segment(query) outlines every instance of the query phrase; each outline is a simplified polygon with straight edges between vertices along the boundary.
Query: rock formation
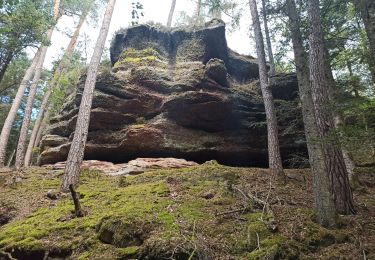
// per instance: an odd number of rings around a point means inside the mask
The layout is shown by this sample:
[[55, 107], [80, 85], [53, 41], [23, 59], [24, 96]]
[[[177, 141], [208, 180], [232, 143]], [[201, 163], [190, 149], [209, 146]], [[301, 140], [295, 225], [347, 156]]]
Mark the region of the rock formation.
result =
[[[98, 78], [94, 95], [88, 140], [85, 152], [85, 159], [91, 159], [122, 163], [138, 157], [174, 157], [200, 162], [214, 159], [224, 164], [239, 165], [267, 166], [266, 130], [264, 109], [257, 81], [258, 71], [256, 60], [249, 56], [240, 55], [228, 49], [225, 36], [225, 26], [222, 22], [215, 20], [201, 28], [168, 30], [147, 25], [136, 26], [118, 32], [113, 39], [111, 49], [112, 68], [102, 70]], [[84, 76], [74, 93], [69, 96], [60, 114], [56, 117], [52, 118], [48, 130], [41, 143], [42, 152], [39, 159], [40, 164], [49, 164], [66, 160], [75, 125], [84, 82]], [[295, 100], [297, 95], [297, 83], [295, 75], [279, 75], [273, 79], [272, 87], [275, 96], [281, 103]], [[282, 156], [284, 160], [299, 152], [306, 153], [303, 136], [300, 131], [286, 134], [281, 137]], [[300, 114], [293, 112], [286, 116], [295, 119]], [[289, 122], [282, 122], [283, 128], [288, 128]]]

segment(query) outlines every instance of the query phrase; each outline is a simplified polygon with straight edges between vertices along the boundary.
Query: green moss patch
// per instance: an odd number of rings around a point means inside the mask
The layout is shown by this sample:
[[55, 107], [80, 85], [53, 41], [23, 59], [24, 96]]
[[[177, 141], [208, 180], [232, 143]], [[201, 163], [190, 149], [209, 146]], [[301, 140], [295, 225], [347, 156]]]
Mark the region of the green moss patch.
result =
[[163, 64], [163, 63], [160, 56], [157, 51], [151, 48], [141, 49], [143, 50], [137, 50], [132, 48], [128, 48], [121, 53], [118, 60], [114, 65], [113, 67], [114, 71], [122, 70], [126, 70], [132, 68], [142, 66], [154, 66]]

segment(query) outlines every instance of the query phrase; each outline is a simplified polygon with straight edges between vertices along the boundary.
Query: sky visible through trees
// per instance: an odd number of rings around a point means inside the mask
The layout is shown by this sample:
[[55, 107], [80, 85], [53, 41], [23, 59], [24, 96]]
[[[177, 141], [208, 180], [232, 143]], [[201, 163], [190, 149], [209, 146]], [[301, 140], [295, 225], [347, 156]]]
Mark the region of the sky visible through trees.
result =
[[[227, 32], [229, 37], [227, 38], [229, 47], [238, 52], [244, 54], [248, 54], [255, 55], [256, 51], [254, 42], [249, 39], [249, 32], [250, 20], [246, 18], [250, 17], [250, 12], [246, 6], [247, 5], [242, 6], [243, 11], [243, 15], [240, 28], [232, 33]], [[73, 28], [74, 24], [71, 18], [67, 17], [62, 17], [57, 27], [61, 30], [57, 32], [55, 31], [52, 39], [52, 43], [47, 54], [45, 66], [50, 68], [54, 59], [56, 59], [61, 52], [61, 48], [65, 47], [69, 42], [69, 38], [64, 32], [65, 28]], [[164, 24], [166, 23], [166, 17], [168, 17], [171, 2], [168, 0], [144, 0], [143, 3], [145, 16], [140, 18], [140, 23], [151, 21]], [[127, 27], [131, 23], [131, 19], [130, 15], [124, 15], [124, 10], [129, 10], [129, 14], [132, 7], [131, 5], [131, 1], [117, 1], [110, 28], [109, 35], [107, 39], [106, 48], [108, 48], [111, 40], [114, 33], [121, 28]], [[88, 55], [90, 59], [94, 44], [99, 31], [99, 26], [101, 22], [102, 16], [100, 16], [98, 21], [94, 22], [90, 21], [83, 26], [82, 32], [80, 38], [80, 44], [82, 49], [84, 49], [84, 34], [88, 35], [91, 39], [87, 42]], [[192, 1], [177, 1], [175, 12], [172, 24], [177, 20], [180, 12], [184, 11], [191, 14], [194, 10], [196, 4]], [[224, 15], [223, 20], [229, 21], [228, 17]], [[76, 18], [75, 20], [76, 24], [78, 21]], [[153, 10], [159, 10], [156, 12]]]

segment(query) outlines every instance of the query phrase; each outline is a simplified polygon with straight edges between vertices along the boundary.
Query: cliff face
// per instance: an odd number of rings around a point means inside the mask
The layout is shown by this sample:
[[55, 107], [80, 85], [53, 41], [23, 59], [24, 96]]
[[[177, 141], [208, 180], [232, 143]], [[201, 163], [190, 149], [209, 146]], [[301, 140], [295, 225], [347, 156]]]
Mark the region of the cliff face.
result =
[[[213, 21], [203, 28], [192, 30], [171, 30], [144, 25], [134, 27], [118, 32], [112, 42], [111, 51], [112, 71], [103, 70], [98, 77], [93, 102], [88, 140], [85, 152], [85, 158], [118, 162], [124, 162], [137, 157], [172, 157], [183, 158], [200, 162], [215, 159], [224, 164], [266, 166], [267, 162], [266, 133], [264, 108], [257, 81], [258, 71], [256, 60], [252, 57], [239, 55], [228, 49], [225, 37], [225, 26], [219, 21]], [[75, 93], [70, 95], [59, 116], [52, 119], [47, 133], [42, 141], [41, 164], [54, 163], [66, 159], [73, 134], [85, 78], [82, 78]], [[275, 97], [279, 103], [293, 101], [297, 95], [297, 83], [294, 75], [283, 75], [274, 78], [272, 86]], [[282, 154], [284, 159], [289, 159], [293, 153], [305, 152], [302, 134], [293, 132], [281, 137]], [[298, 117], [294, 112], [283, 116], [292, 121]], [[289, 122], [281, 122], [284, 129], [289, 128]]]

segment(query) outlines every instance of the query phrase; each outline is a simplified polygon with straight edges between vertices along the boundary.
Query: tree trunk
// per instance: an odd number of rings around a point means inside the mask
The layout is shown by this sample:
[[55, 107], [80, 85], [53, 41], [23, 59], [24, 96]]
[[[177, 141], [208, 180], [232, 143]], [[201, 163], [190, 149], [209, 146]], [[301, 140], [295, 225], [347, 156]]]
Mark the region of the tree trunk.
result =
[[276, 72], [274, 58], [273, 54], [271, 41], [269, 33], [267, 18], [266, 0], [262, 0], [263, 15], [264, 29], [266, 39], [267, 47], [267, 51], [270, 65], [270, 69], [269, 73], [271, 76], [275, 74]]
[[167, 25], [168, 28], [171, 28], [172, 24], [173, 17], [175, 9], [176, 4], [176, 0], [172, 0], [172, 2], [168, 18]]
[[337, 140], [331, 140], [334, 127], [334, 121], [332, 113], [329, 107], [329, 80], [326, 74], [325, 49], [320, 15], [319, 0], [310, 0], [308, 4], [308, 14], [311, 28], [310, 37], [310, 71], [311, 89], [319, 135], [324, 150], [326, 165], [329, 175], [331, 193], [332, 193], [336, 211], [341, 214], [350, 214], [355, 212], [351, 189], [349, 184], [348, 175], [341, 149], [338, 145]]
[[23, 97], [26, 88], [33, 75], [41, 53], [41, 47], [34, 57], [32, 63], [26, 71], [24, 76], [21, 82], [15, 97], [12, 103], [12, 105], [3, 126], [0, 137], [0, 167], [4, 167], [7, 146], [10, 134], [15, 118]]
[[[325, 44], [325, 67], [326, 77], [328, 81], [328, 85], [329, 105], [333, 108], [331, 109], [333, 117], [335, 130], [336, 129], [342, 137], [342, 133], [340, 133], [340, 128], [343, 123], [342, 117], [339, 113], [334, 107], [335, 101], [337, 94], [337, 88], [335, 79], [334, 79], [330, 63], [330, 59], [329, 52]], [[346, 168], [348, 174], [349, 182], [354, 184], [356, 183], [355, 178], [355, 173], [354, 171], [355, 165], [352, 159], [348, 150], [342, 145], [338, 145], [341, 150]]]
[[[27, 134], [31, 117], [32, 108], [34, 101], [37, 89], [41, 75], [45, 58], [49, 46], [42, 46], [40, 57], [37, 65], [35, 69], [33, 81], [30, 87], [29, 95], [27, 101], [24, 113], [23, 123], [22, 124], [18, 142], [16, 156], [16, 161], [15, 163], [16, 169], [20, 169], [24, 164], [25, 153], [25, 149], [27, 138]], [[60, 0], [55, 0], [54, 9], [54, 21], [57, 22], [59, 16]], [[47, 38], [50, 42], [53, 32], [54, 26], [47, 31]]]
[[369, 41], [369, 48], [370, 52], [369, 63], [373, 79], [374, 85], [375, 83], [375, 1], [373, 0], [354, 0], [354, 3], [356, 7], [360, 14], [364, 24], [366, 33]]
[[215, 7], [212, 11], [212, 18], [218, 19], [222, 19], [222, 10], [220, 6]]
[[311, 95], [307, 54], [304, 48], [302, 34], [300, 30], [300, 18], [297, 11], [296, 5], [294, 0], [287, 0], [287, 14], [289, 18], [289, 26], [291, 34], [295, 59], [299, 90], [299, 94], [301, 102], [304, 126], [306, 139], [314, 186], [313, 184], [316, 217], [318, 223], [324, 226], [333, 226], [335, 223], [335, 209], [330, 191], [328, 174], [324, 159], [324, 152], [321, 143], [317, 142], [319, 134], [316, 123], [313, 101]]
[[[351, 87], [353, 87], [351, 92], [353, 92], [355, 97], [358, 98], [360, 97], [359, 90], [358, 91], [358, 86], [357, 82], [353, 82], [353, 86]], [[354, 76], [352, 68], [352, 65], [350, 61], [348, 61], [346, 62], [349, 73], [350, 79], [352, 80]]]
[[30, 139], [26, 153], [24, 163], [25, 166], [29, 166], [31, 161], [32, 156], [32, 152], [35, 145], [34, 144], [40, 127], [51, 95], [54, 90], [56, 83], [64, 72], [66, 70], [67, 64], [70, 60], [76, 46], [80, 31], [86, 19], [88, 12], [86, 12], [81, 15], [79, 22], [73, 35], [67, 48], [61, 61], [54, 74], [54, 76], [50, 82], [47, 90], [45, 94], [40, 108], [38, 114]]
[[9, 65], [13, 57], [14, 52], [7, 52], [6, 56], [4, 60], [2, 58], [2, 62], [0, 64], [0, 84], [2, 80]]
[[46, 127], [48, 123], [49, 117], [49, 111], [47, 110], [44, 115], [43, 120], [40, 127], [39, 128], [35, 139], [35, 143], [34, 147], [40, 147], [40, 144], [42, 137], [43, 132]]
[[[24, 155], [28, 129], [31, 117], [31, 114], [35, 97], [37, 90], [45, 58], [48, 47], [44, 46], [42, 48], [41, 55], [39, 59], [38, 64], [36, 67], [34, 76], [33, 81], [30, 87], [26, 106], [24, 110], [24, 115], [18, 141], [16, 155], [16, 160], [15, 164], [17, 171], [23, 166], [24, 160]], [[50, 39], [53, 31], [51, 28], [48, 33], [48, 37], [50, 41]]]
[[268, 144], [269, 166], [273, 175], [278, 176], [283, 176], [283, 170], [281, 158], [280, 151], [278, 136], [278, 128], [274, 104], [273, 100], [273, 96], [270, 88], [268, 80], [263, 38], [260, 25], [259, 17], [257, 9], [256, 0], [249, 0], [251, 15], [252, 15], [253, 25], [256, 42], [259, 70], [260, 80], [260, 84], [265, 107], [268, 135]]
[[97, 73], [104, 47], [110, 24], [116, 0], [108, 0], [108, 2], [101, 29], [99, 34], [91, 61], [88, 69], [87, 76], [81, 102], [74, 135], [70, 150], [69, 152], [62, 184], [61, 189], [64, 193], [69, 191], [69, 185], [77, 186], [79, 181], [80, 166], [83, 160], [85, 146], [87, 139], [93, 95], [97, 76]]
[[201, 16], [201, 8], [202, 0], [197, 0], [197, 4], [195, 13], [195, 17], [198, 18]]
[[84, 215], [79, 199], [79, 197], [76, 191], [75, 190], [73, 184], [69, 185], [69, 189], [71, 193], [72, 199], [74, 203], [75, 211], [75, 216], [78, 217], [83, 217]]
[[14, 149], [10, 156], [8, 160], [7, 167], [10, 167], [12, 163], [16, 150]]

